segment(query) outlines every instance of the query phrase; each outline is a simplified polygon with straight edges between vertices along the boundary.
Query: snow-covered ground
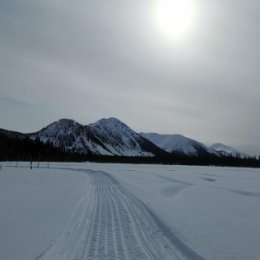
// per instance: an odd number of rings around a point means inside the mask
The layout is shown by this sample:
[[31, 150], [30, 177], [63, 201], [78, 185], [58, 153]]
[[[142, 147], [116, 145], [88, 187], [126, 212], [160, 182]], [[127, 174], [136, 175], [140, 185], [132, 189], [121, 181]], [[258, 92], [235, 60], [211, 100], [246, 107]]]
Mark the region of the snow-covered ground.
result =
[[[29, 169], [29, 164], [25, 163], [26, 168], [19, 168], [20, 162], [17, 168], [3, 167], [0, 171], [0, 260], [34, 260], [53, 243], [59, 232], [66, 226], [69, 219], [72, 215], [74, 209], [80, 199], [86, 192], [86, 188], [88, 183], [85, 175], [81, 174], [75, 174], [74, 172], [55, 169]], [[8, 165], [16, 166], [16, 163], [8, 163]]]
[[[50, 169], [29, 169], [27, 163], [19, 163], [17, 168], [2, 167], [0, 174], [0, 259], [10, 260], [37, 259], [51, 260], [58, 259], [180, 259], [230, 260], [260, 259], [260, 169], [200, 167], [143, 165], [105, 164], [86, 163], [82, 164], [50, 164]], [[18, 168], [23, 165], [27, 168]]]

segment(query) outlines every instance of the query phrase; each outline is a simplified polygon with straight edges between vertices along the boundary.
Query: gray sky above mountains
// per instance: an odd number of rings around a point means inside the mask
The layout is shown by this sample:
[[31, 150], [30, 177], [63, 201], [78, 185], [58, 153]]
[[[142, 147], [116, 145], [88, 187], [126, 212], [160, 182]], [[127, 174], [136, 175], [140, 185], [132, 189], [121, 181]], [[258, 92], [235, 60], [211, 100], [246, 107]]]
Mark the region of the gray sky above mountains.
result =
[[136, 131], [166, 133], [180, 133], [205, 143], [221, 142], [249, 153], [260, 154], [260, 53], [259, 49], [260, 43], [259, 25], [260, 21], [260, 2], [256, 0], [194, 0], [198, 10], [196, 25], [189, 37], [178, 44], [166, 39], [156, 30], [153, 22], [152, 7], [156, 0], [62, 0], [0, 0], [0, 106], [1, 128], [27, 132], [38, 130], [47, 124], [60, 118], [72, 118], [83, 124], [91, 123], [103, 117], [117, 117]]

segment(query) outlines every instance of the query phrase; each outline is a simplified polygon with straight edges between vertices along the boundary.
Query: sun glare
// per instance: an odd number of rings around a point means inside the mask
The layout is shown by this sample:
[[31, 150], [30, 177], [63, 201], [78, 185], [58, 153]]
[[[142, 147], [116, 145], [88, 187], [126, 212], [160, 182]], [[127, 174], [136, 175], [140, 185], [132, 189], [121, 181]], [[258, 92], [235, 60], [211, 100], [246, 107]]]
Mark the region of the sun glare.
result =
[[190, 35], [194, 27], [196, 18], [196, 9], [195, 5], [194, 0], [157, 0], [154, 6], [153, 13], [155, 24], [161, 34], [169, 40], [177, 41], [181, 41]]

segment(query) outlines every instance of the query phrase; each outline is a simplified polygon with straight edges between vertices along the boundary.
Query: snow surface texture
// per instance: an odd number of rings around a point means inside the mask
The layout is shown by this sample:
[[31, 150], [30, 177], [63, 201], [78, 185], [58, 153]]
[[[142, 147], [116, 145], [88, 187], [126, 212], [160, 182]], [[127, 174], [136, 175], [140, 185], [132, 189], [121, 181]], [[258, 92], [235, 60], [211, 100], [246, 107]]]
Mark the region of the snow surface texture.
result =
[[57, 241], [40, 259], [46, 260], [55, 259], [67, 260], [72, 259], [108, 259], [112, 260], [119, 259], [138, 259], [142, 260], [173, 259], [203, 259], [183, 244], [175, 237], [167, 231], [163, 225], [147, 207], [140, 201], [122, 189], [118, 183], [106, 173], [98, 171], [83, 170], [90, 178], [91, 188], [85, 198], [82, 199], [80, 206], [70, 224], [58, 238]]
[[210, 154], [218, 156], [218, 153], [213, 149], [199, 142], [181, 135], [176, 134], [174, 135], [165, 135], [154, 133], [141, 133], [141, 135], [155, 144], [159, 147], [166, 151], [170, 153], [182, 153], [189, 156], [197, 156], [205, 154]]
[[[260, 184], [260, 169], [254, 169], [226, 168], [216, 167], [159, 166], [123, 165], [113, 165], [89, 164], [88, 168], [99, 170], [103, 170], [109, 173], [126, 189], [142, 201], [168, 226], [172, 233], [198, 254], [207, 260], [229, 260], [260, 259], [260, 194], [259, 190]], [[191, 260], [195, 259], [190, 257]]]
[[107, 119], [102, 119], [95, 123], [87, 126], [84, 126], [72, 120], [66, 119], [62, 119], [56, 122], [55, 122], [38, 132], [30, 135], [32, 139], [38, 138], [45, 143], [50, 142], [56, 147], [62, 148], [68, 151], [83, 153], [89, 153], [89, 152], [100, 155], [142, 156], [154, 156], [153, 151], [147, 151], [142, 148], [142, 143], [146, 141], [140, 135], [136, 133], [123, 123], [115, 118], [111, 118]]
[[[260, 169], [249, 169], [175, 166], [104, 164], [83, 163], [79, 164], [58, 163], [49, 165], [55, 168], [28, 170], [27, 162], [26, 168], [6, 168], [4, 163], [0, 175], [0, 205], [1, 209], [0, 220], [0, 259], [10, 260], [37, 259], [51, 260], [60, 259], [101, 259], [186, 259], [229, 260], [260, 259], [260, 195], [259, 191], [260, 179]], [[26, 218], [26, 227], [22, 225]], [[24, 239], [17, 240], [16, 236]]]

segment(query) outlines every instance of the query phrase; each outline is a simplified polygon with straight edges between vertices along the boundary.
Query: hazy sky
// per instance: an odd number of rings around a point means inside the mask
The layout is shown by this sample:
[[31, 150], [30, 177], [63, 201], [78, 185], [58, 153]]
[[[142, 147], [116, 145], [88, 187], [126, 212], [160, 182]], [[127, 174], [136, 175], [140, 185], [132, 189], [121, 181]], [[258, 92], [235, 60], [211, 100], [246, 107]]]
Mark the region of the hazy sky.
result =
[[196, 13], [192, 27], [186, 35], [177, 40], [159, 31], [154, 13], [159, 0], [16, 0], [0, 0], [0, 127], [25, 132], [35, 131], [60, 118], [72, 118], [83, 124], [91, 123], [101, 118], [115, 116], [137, 131], [144, 131], [164, 133], [179, 133], [206, 143], [221, 142], [251, 153], [260, 153], [260, 33], [260, 0], [190, 0]]

